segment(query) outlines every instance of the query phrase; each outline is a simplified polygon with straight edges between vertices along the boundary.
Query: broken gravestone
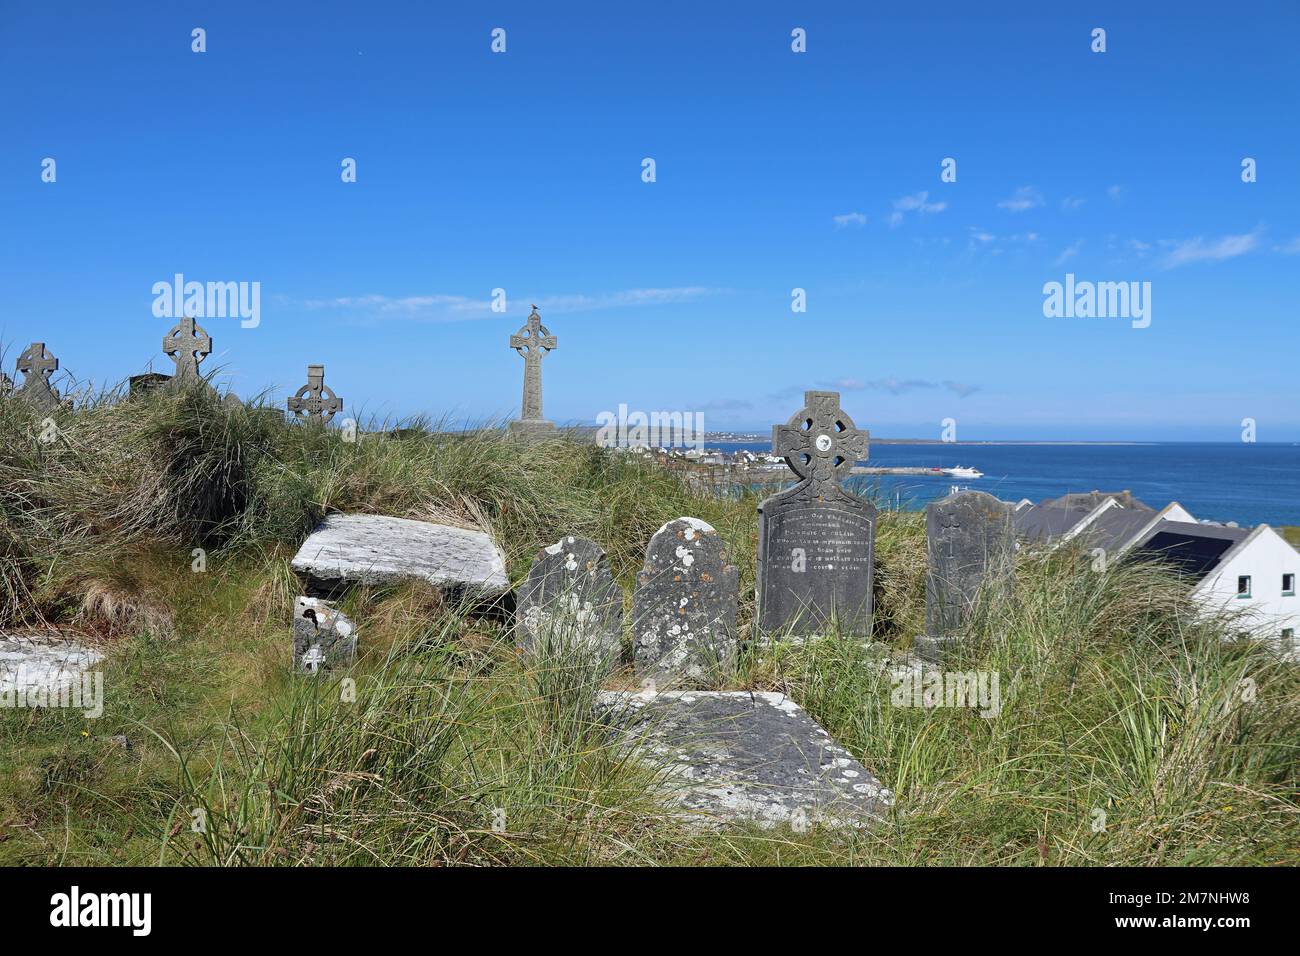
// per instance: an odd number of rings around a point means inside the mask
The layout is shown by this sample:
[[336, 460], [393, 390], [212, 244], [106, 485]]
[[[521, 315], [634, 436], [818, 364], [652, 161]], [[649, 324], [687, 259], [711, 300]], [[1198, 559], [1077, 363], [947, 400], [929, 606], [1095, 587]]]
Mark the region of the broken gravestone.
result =
[[841, 410], [837, 392], [806, 391], [804, 408], [773, 430], [772, 448], [801, 480], [797, 485], [760, 503], [757, 579], [758, 629], [761, 635], [784, 631], [800, 637], [820, 633], [835, 619], [842, 634], [871, 633], [874, 532], [877, 519], [874, 505], [845, 491], [840, 482], [868, 452], [868, 433], [857, 429], [849, 416]]
[[356, 658], [357, 642], [354, 623], [329, 601], [300, 595], [295, 601], [293, 622], [294, 670], [299, 673], [314, 674], [352, 663]]
[[150, 372], [129, 377], [128, 394], [129, 398], [136, 398], [155, 393], [171, 381], [171, 376], [161, 373]]
[[598, 705], [604, 719], [639, 756], [658, 770], [665, 796], [680, 807], [686, 820], [707, 828], [734, 822], [753, 823], [765, 828], [788, 825], [800, 833], [812, 825], [859, 826], [872, 822], [893, 802], [892, 794], [858, 761], [786, 695], [770, 692], [724, 691], [680, 691], [649, 694], [609, 691], [599, 694]]
[[679, 678], [700, 682], [716, 678], [733, 659], [736, 648], [736, 621], [738, 594], [738, 570], [726, 563], [725, 544], [714, 528], [700, 519], [684, 517], [665, 523], [651, 539], [633, 598], [633, 650], [637, 673], [662, 687]]
[[416, 578], [469, 598], [481, 600], [498, 598], [509, 590], [504, 555], [487, 533], [428, 522], [387, 516], [333, 514], [322, 521], [302, 545], [292, 560], [292, 569], [305, 579], [309, 595], [331, 596], [355, 585], [386, 585]]
[[594, 655], [598, 666], [608, 669], [618, 664], [621, 651], [623, 607], [622, 590], [612, 576], [606, 555], [599, 545], [585, 538], [567, 536], [554, 545], [543, 548], [534, 559], [527, 578], [518, 591], [516, 609], [516, 644], [523, 650], [549, 660], [567, 660], [576, 655]]
[[1009, 588], [1014, 574], [1015, 541], [1013, 507], [984, 492], [965, 491], [927, 505], [926, 635], [914, 641], [914, 649], [922, 658], [939, 659], [946, 645], [960, 636], [983, 587], [985, 600], [994, 600]]
[[43, 342], [33, 342], [17, 359], [17, 370], [25, 376], [23, 383], [14, 394], [16, 398], [21, 399], [38, 412], [49, 414], [57, 410], [61, 402], [59, 394], [49, 383], [50, 377], [59, 367], [59, 359], [50, 353]]

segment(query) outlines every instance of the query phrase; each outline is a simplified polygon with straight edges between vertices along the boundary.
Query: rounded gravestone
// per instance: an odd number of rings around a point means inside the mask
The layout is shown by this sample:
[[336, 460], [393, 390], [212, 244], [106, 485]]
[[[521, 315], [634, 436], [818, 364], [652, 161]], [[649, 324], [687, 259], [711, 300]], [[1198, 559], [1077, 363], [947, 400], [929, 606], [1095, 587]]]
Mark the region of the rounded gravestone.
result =
[[637, 673], [662, 685], [683, 679], [699, 682], [715, 678], [733, 659], [736, 648], [736, 620], [738, 593], [738, 570], [726, 563], [725, 545], [717, 531], [703, 520], [685, 517], [665, 523], [651, 539], [633, 600], [633, 648]]
[[535, 557], [528, 576], [518, 593], [516, 604], [516, 643], [522, 650], [547, 660], [562, 659], [595, 658], [600, 666], [611, 668], [618, 663], [621, 651], [623, 600], [621, 588], [613, 578], [605, 553], [595, 542], [576, 536], [566, 536], [555, 544], [542, 549]]

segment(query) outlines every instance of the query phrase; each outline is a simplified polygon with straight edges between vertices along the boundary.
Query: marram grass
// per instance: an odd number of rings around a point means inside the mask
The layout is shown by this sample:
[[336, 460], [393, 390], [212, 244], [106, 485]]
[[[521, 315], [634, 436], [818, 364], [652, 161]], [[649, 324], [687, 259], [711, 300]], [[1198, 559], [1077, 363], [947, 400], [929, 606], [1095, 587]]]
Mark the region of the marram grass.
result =
[[[353, 591], [344, 604], [360, 628], [362, 657], [352, 670], [315, 681], [288, 673], [290, 606], [297, 588], [287, 558], [322, 514], [354, 510], [488, 526], [502, 543], [517, 583], [537, 549], [573, 532], [604, 545], [628, 597], [648, 539], [665, 520], [693, 514], [719, 529], [741, 574], [741, 630], [752, 624], [757, 497], [704, 497], [660, 469], [565, 441], [520, 450], [492, 426], [454, 432], [437, 422], [410, 422], [400, 438], [369, 434], [344, 443], [337, 429], [274, 423], [198, 391], [136, 403], [110, 394], [56, 414], [58, 440], [40, 442], [41, 423], [15, 402], [0, 403], [0, 629], [61, 627], [107, 647], [105, 717], [88, 721], [78, 710], [0, 710], [0, 864], [320, 865], [889, 864], [1137, 865], [1297, 863], [1300, 678], [1261, 646], [1222, 640], [1231, 622], [1198, 620], [1177, 582], [1154, 568], [1121, 566], [1100, 574], [1078, 553], [1020, 557], [1014, 599], [980, 602], [958, 668], [1000, 675], [1001, 711], [896, 706], [880, 649], [839, 637], [747, 650], [720, 686], [789, 693], [896, 793], [896, 808], [872, 830], [731, 828], [704, 833], [686, 826], [658, 796], [655, 773], [609, 742], [590, 710], [598, 673], [581, 660], [520, 658], [504, 621], [469, 614], [422, 586]], [[923, 623], [925, 543], [922, 516], [883, 510], [877, 535], [877, 643], [903, 649]]]

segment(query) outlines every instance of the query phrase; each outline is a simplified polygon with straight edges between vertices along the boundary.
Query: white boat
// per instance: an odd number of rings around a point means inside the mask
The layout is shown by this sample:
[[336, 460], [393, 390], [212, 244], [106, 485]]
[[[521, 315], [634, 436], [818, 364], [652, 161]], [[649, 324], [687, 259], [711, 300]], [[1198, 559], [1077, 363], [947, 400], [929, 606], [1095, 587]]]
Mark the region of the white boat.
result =
[[983, 473], [974, 468], [961, 466], [942, 469], [943, 473], [952, 477], [965, 478], [978, 478], [983, 476]]

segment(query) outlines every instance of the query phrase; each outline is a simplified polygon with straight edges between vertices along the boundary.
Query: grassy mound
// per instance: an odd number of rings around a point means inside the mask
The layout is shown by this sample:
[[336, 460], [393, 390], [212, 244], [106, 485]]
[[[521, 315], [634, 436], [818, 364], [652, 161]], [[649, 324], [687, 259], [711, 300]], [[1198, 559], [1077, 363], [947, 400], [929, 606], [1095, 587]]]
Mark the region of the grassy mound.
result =
[[[1261, 647], [1223, 641], [1228, 623], [1198, 620], [1176, 580], [1140, 565], [1097, 572], [1077, 553], [1020, 558], [1016, 599], [980, 607], [958, 668], [999, 674], [1001, 711], [899, 706], [878, 650], [839, 636], [746, 652], [723, 686], [788, 692], [898, 795], [888, 824], [870, 832], [686, 828], [655, 795], [651, 772], [608, 743], [588, 711], [598, 675], [568, 661], [520, 659], [502, 622], [472, 616], [418, 585], [351, 592], [344, 607], [360, 626], [362, 658], [352, 670], [315, 681], [288, 674], [290, 608], [297, 587], [287, 561], [311, 526], [328, 511], [357, 511], [484, 525], [502, 542], [516, 583], [537, 549], [572, 532], [604, 545], [628, 596], [651, 534], [666, 520], [692, 514], [717, 527], [741, 572], [741, 633], [752, 623], [757, 497], [704, 498], [656, 467], [565, 441], [520, 449], [493, 427], [453, 433], [427, 421], [346, 442], [338, 429], [285, 424], [196, 390], [139, 402], [110, 395], [55, 415], [56, 435], [18, 403], [0, 401], [0, 629], [59, 626], [105, 647], [105, 717], [89, 721], [77, 710], [0, 709], [0, 863], [330, 864], [731, 863], [1071, 864], [1296, 863], [1300, 679]], [[925, 528], [920, 515], [882, 510], [878, 532], [877, 641], [903, 649], [923, 622]]]

